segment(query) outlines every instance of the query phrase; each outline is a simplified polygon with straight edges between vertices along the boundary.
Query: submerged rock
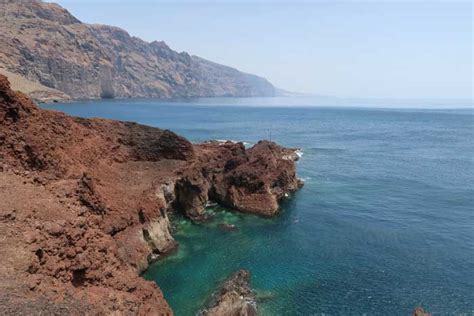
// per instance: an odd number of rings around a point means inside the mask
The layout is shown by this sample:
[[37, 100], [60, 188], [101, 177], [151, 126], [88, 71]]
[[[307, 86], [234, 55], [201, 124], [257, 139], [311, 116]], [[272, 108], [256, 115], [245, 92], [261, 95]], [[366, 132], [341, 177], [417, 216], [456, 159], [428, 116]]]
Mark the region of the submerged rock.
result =
[[206, 316], [250, 316], [257, 315], [257, 308], [255, 292], [249, 287], [250, 273], [246, 270], [239, 270], [226, 280], [220, 289], [212, 295], [210, 301], [205, 308], [200, 311], [197, 315]]

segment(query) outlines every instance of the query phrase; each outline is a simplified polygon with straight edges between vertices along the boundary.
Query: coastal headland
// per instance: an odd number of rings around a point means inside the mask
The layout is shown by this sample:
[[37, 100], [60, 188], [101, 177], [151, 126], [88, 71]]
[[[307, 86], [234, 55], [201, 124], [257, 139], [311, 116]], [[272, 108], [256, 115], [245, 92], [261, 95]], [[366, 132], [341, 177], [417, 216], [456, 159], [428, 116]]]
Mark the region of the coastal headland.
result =
[[178, 246], [172, 235], [168, 214], [177, 212], [197, 222], [206, 220], [205, 209], [207, 203], [212, 201], [237, 211], [269, 216], [277, 215], [279, 202], [302, 185], [296, 174], [295, 161], [298, 157], [293, 148], [285, 148], [269, 141], [261, 141], [247, 150], [242, 143], [226, 142], [213, 142], [194, 144], [170, 131], [127, 122], [98, 119], [75, 118], [59, 112], [40, 109], [24, 94], [12, 91], [6, 77], [0, 75], [0, 228], [1, 232], [0, 251], [4, 262], [0, 268], [0, 314], [23, 313], [109, 314], [170, 315], [172, 311], [157, 285], [140, 277], [150, 263], [168, 254]]

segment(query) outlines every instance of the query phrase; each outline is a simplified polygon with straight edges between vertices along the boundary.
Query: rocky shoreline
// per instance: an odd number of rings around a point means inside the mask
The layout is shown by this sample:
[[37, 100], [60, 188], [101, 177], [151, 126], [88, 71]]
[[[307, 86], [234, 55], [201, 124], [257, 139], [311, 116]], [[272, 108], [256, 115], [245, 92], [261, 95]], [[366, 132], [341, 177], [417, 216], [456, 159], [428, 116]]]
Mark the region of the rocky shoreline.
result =
[[243, 144], [235, 142], [194, 144], [170, 131], [127, 122], [98, 119], [73, 118], [62, 113], [40, 109], [25, 95], [12, 91], [6, 77], [0, 76], [0, 228], [3, 238], [0, 242], [0, 254], [3, 259], [0, 269], [0, 314], [26, 313], [111, 314], [171, 315], [172, 311], [156, 284], [145, 280], [139, 276], [151, 262], [172, 252], [178, 246], [171, 233], [168, 213], [179, 212], [196, 222], [206, 220], [204, 209], [209, 202], [215, 202], [238, 211], [270, 216], [277, 214], [279, 202], [303, 184], [296, 176], [295, 161], [298, 157], [294, 149], [282, 147], [272, 142], [262, 141], [247, 150]]

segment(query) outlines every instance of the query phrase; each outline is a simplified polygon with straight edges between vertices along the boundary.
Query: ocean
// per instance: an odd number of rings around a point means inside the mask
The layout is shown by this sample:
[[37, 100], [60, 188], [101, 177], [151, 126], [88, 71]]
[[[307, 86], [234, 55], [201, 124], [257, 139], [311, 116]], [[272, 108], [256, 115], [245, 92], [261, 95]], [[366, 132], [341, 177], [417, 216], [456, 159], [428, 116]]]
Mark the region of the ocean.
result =
[[[269, 220], [217, 207], [208, 210], [216, 216], [206, 224], [194, 224], [178, 215], [172, 220], [176, 228], [175, 237], [180, 245], [176, 253], [152, 265], [143, 277], [156, 281], [177, 315], [194, 315], [223, 280], [238, 268], [249, 269], [252, 275], [251, 285], [257, 291], [260, 315], [382, 315], [409, 315], [415, 307], [421, 306], [435, 315], [474, 315], [474, 110], [356, 108], [323, 106], [313, 107], [297, 98], [280, 98], [276, 101], [256, 98], [238, 99], [216, 99], [181, 100], [120, 100], [88, 101], [65, 104], [47, 104], [41, 106], [83, 117], [100, 117], [131, 121], [172, 130], [194, 142], [216, 139], [240, 140], [249, 146], [261, 139], [270, 139], [283, 145], [301, 148], [303, 155], [298, 164], [298, 174], [305, 182], [305, 186], [282, 203], [280, 215]], [[222, 231], [218, 223], [233, 223], [240, 229], [235, 232]]]

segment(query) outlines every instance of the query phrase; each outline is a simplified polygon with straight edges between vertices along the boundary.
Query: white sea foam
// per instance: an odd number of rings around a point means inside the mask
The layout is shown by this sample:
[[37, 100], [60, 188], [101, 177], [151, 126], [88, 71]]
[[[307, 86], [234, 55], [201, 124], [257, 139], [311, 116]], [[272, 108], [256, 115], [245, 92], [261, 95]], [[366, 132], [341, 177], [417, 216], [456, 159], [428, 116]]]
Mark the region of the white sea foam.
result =
[[234, 143], [238, 143], [238, 141], [229, 139], [230, 140], [220, 139], [216, 139], [216, 142], [224, 144], [225, 143], [229, 142]]
[[[213, 140], [208, 140], [203, 143], [216, 143], [220, 145], [222, 145], [228, 143], [228, 142], [236, 144], [237, 143], [239, 143], [239, 141], [230, 139], [211, 139]], [[249, 143], [243, 142], [241, 143], [245, 144], [244, 145]]]

